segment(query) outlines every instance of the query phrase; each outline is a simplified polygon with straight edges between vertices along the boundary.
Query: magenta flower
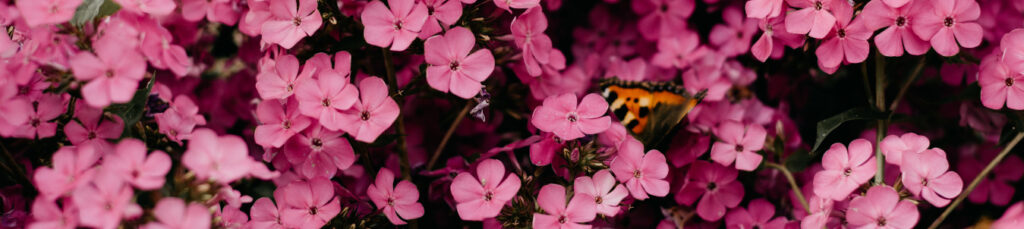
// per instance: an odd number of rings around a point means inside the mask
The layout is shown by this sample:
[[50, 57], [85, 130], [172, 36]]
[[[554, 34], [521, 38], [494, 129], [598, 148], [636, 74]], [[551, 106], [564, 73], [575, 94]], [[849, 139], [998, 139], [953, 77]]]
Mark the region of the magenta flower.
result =
[[930, 40], [932, 48], [938, 53], [944, 56], [953, 56], [959, 52], [959, 45], [968, 48], [975, 48], [981, 43], [983, 36], [983, 29], [976, 21], [980, 16], [981, 12], [979, 4], [973, 0], [935, 0], [927, 4], [921, 4], [921, 8], [916, 10], [915, 20], [911, 21], [914, 33], [924, 40]]
[[424, 44], [425, 60], [428, 65], [426, 74], [428, 85], [444, 93], [450, 91], [461, 98], [468, 99], [478, 94], [481, 89], [481, 82], [487, 79], [494, 69], [495, 62], [490, 50], [484, 48], [472, 53], [471, 52], [475, 44], [475, 39], [473, 33], [465, 27], [455, 27], [442, 36], [436, 36], [426, 40]]
[[[296, 57], [291, 55], [282, 55], [272, 61], [267, 61], [256, 76], [256, 88], [261, 98], [266, 99], [285, 99], [294, 94], [297, 87], [306, 81], [312, 81], [311, 78], [314, 73], [318, 72], [318, 70], [307, 65], [300, 75], [299, 69], [300, 65]], [[346, 76], [349, 74], [341, 74]]]
[[359, 141], [370, 143], [374, 142], [382, 133], [390, 127], [399, 116], [400, 110], [397, 104], [388, 94], [388, 87], [382, 79], [378, 77], [367, 77], [359, 81], [359, 99], [351, 109], [342, 112], [338, 123], [343, 130]]
[[280, 206], [274, 204], [274, 203], [270, 198], [264, 197], [259, 199], [254, 202], [250, 210], [251, 219], [245, 226], [246, 228], [261, 229], [275, 229], [284, 228], [281, 218], [280, 212], [284, 204], [280, 204], [284, 199], [284, 188], [279, 188], [273, 192], [273, 199], [277, 199]]
[[[27, 121], [17, 128], [14, 132], [15, 136], [24, 138], [35, 139], [39, 139], [51, 137], [55, 135], [58, 126], [58, 122], [52, 121], [65, 112], [67, 105], [67, 101], [65, 101], [59, 96], [51, 94], [45, 94], [35, 101], [31, 101], [37, 106], [31, 111], [16, 111], [19, 113], [28, 113]], [[32, 106], [27, 103], [25, 107]], [[3, 122], [2, 117], [0, 117], [0, 122]], [[17, 102], [10, 101], [12, 104]]]
[[516, 174], [505, 175], [505, 169], [503, 165], [500, 161], [493, 159], [486, 159], [477, 164], [477, 174], [476, 178], [468, 172], [462, 172], [458, 174], [452, 182], [450, 189], [456, 203], [456, 208], [461, 219], [469, 221], [481, 221], [485, 219], [497, 216], [506, 203], [514, 197], [519, 190], [521, 183], [519, 178]]
[[595, 134], [600, 133], [608, 129], [612, 123], [610, 117], [604, 115], [608, 109], [608, 103], [599, 95], [592, 93], [585, 96], [577, 107], [577, 98], [575, 94], [569, 93], [557, 96], [549, 97], [544, 100], [543, 105], [536, 108], [531, 118], [531, 123], [540, 130], [553, 133], [561, 139], [565, 141], [573, 140], [582, 137], [586, 134]]
[[838, 200], [843, 200], [858, 187], [866, 182], [874, 176], [877, 165], [873, 153], [872, 145], [869, 141], [862, 139], [858, 139], [851, 142], [848, 148], [839, 143], [833, 144], [830, 149], [824, 153], [822, 161], [823, 170], [816, 173], [813, 178], [814, 194], [827, 199]]
[[153, 213], [157, 220], [156, 222], [151, 222], [143, 226], [144, 229], [175, 229], [198, 228], [210, 228], [211, 222], [211, 216], [209, 211], [206, 206], [195, 202], [186, 204], [186, 202], [181, 199], [173, 197], [168, 197], [160, 200], [154, 209]]
[[83, 225], [97, 228], [112, 229], [117, 227], [123, 218], [133, 218], [142, 214], [142, 208], [133, 202], [133, 192], [132, 188], [121, 181], [120, 178], [110, 174], [97, 175], [93, 182], [74, 191], [71, 198], [79, 209], [79, 222]]
[[299, 109], [302, 114], [319, 120], [319, 123], [330, 130], [337, 130], [341, 129], [341, 112], [350, 109], [358, 101], [357, 94], [359, 93], [355, 86], [349, 83], [349, 75], [344, 75], [332, 70], [323, 69], [316, 80], [304, 80], [298, 87], [295, 96], [299, 103]]
[[296, 136], [289, 141], [285, 146], [284, 154], [289, 162], [296, 166], [294, 170], [303, 176], [311, 179], [316, 177], [331, 178], [340, 170], [348, 169], [355, 161], [355, 156], [353, 148], [347, 140], [341, 136], [342, 133], [328, 130], [323, 127], [318, 125], [310, 128], [302, 134]]
[[949, 203], [951, 199], [959, 195], [964, 185], [962, 179], [956, 172], [948, 171], [949, 165], [945, 154], [941, 149], [933, 148], [919, 153], [903, 155], [903, 161], [901, 166], [902, 176], [902, 181], [906, 188], [916, 197], [922, 197], [936, 207], [943, 207]]
[[495, 0], [494, 2], [495, 6], [501, 9], [511, 12], [510, 8], [523, 9], [529, 9], [534, 7], [539, 6], [540, 0]]
[[384, 48], [390, 46], [391, 51], [404, 51], [418, 35], [423, 26], [427, 21], [428, 11], [425, 5], [414, 0], [388, 0], [387, 7], [380, 1], [373, 1], [366, 5], [360, 17], [364, 26], [364, 38], [366, 42], [372, 45]]
[[560, 150], [563, 146], [563, 142], [552, 134], [550, 133], [543, 133], [540, 135], [541, 139], [537, 142], [530, 145], [530, 161], [535, 165], [540, 166], [544, 166], [550, 164], [554, 158], [556, 151]]
[[256, 162], [249, 157], [246, 143], [241, 138], [232, 135], [218, 136], [213, 130], [207, 129], [199, 129], [194, 131], [193, 138], [189, 141], [187, 149], [182, 156], [181, 163], [190, 170], [194, 172], [199, 179], [207, 179], [215, 181], [222, 184], [228, 184], [249, 174], [251, 169]]
[[522, 50], [523, 62], [528, 74], [532, 76], [540, 76], [543, 72], [541, 65], [551, 62], [551, 55], [553, 48], [551, 39], [544, 32], [548, 26], [548, 21], [540, 8], [531, 8], [514, 19], [510, 27], [516, 46]]
[[804, 44], [805, 38], [802, 34], [794, 34], [787, 31], [783, 17], [777, 17], [760, 21], [758, 25], [763, 32], [762, 36], [751, 46], [751, 54], [759, 60], [763, 62], [767, 60], [769, 56], [775, 59], [781, 58], [784, 53], [784, 47], [788, 46], [792, 48], [796, 48]]
[[775, 208], [771, 203], [764, 199], [756, 199], [749, 202], [748, 209], [740, 208], [735, 208], [728, 213], [725, 217], [726, 225], [727, 228], [753, 228], [776, 229], [785, 229], [788, 222], [785, 217], [774, 217]]
[[1002, 217], [992, 223], [991, 228], [994, 229], [1011, 229], [1019, 227], [1020, 225], [1024, 225], [1024, 202], [1019, 202], [1009, 208], [1004, 212]]
[[63, 209], [59, 208], [56, 202], [50, 201], [40, 197], [35, 199], [31, 207], [31, 214], [33, 217], [33, 221], [25, 228], [32, 229], [75, 229], [78, 223], [78, 211], [76, 206], [71, 201], [65, 200], [62, 205]]
[[117, 116], [107, 116], [102, 114], [102, 110], [86, 106], [85, 102], [80, 101], [76, 105], [76, 112], [75, 116], [78, 118], [79, 122], [70, 121], [64, 128], [64, 132], [70, 142], [74, 145], [80, 146], [89, 145], [96, 148], [97, 151], [106, 152], [110, 150], [111, 146], [108, 140], [120, 138], [124, 125], [122, 120]]
[[716, 162], [725, 166], [732, 165], [735, 160], [735, 166], [738, 170], [747, 171], [752, 171], [760, 165], [764, 157], [757, 152], [763, 148], [767, 132], [762, 126], [755, 124], [751, 124], [745, 125], [735, 121], [729, 120], [721, 123], [714, 131], [719, 140], [712, 145], [711, 152], [711, 159]]
[[918, 221], [919, 215], [917, 208], [913, 203], [907, 200], [900, 200], [899, 194], [893, 189], [887, 186], [874, 186], [867, 191], [866, 196], [856, 197], [850, 202], [846, 212], [846, 220], [851, 227], [856, 228], [881, 228], [904, 229], [913, 228]]
[[730, 7], [722, 10], [722, 16], [725, 24], [718, 24], [713, 27], [709, 36], [709, 42], [719, 48], [719, 53], [730, 57], [747, 53], [749, 49], [754, 34], [758, 29], [758, 24], [756, 20], [745, 17], [740, 9], [734, 7]]
[[306, 181], [297, 181], [283, 187], [283, 200], [278, 200], [281, 207], [280, 214], [282, 222], [286, 227], [311, 228], [319, 228], [325, 225], [330, 220], [340, 213], [341, 209], [340, 204], [331, 181], [326, 178], [319, 177]]
[[90, 182], [97, 171], [94, 167], [102, 152], [98, 152], [91, 146], [83, 146], [79, 147], [62, 147], [53, 154], [52, 163], [52, 167], [41, 167], [37, 168], [33, 176], [35, 185], [39, 191], [42, 199], [52, 201]]
[[590, 225], [581, 224], [594, 220], [596, 214], [595, 209], [595, 203], [591, 200], [595, 197], [579, 193], [575, 193], [570, 201], [566, 202], [566, 188], [557, 184], [547, 184], [540, 189], [537, 199], [537, 203], [544, 213], [534, 213], [532, 224], [533, 228], [542, 229], [553, 229], [590, 228]]
[[[1024, 161], [1019, 157], [1015, 155], [1008, 155], [1005, 159], [994, 168], [988, 177], [983, 178], [973, 191], [968, 196], [968, 200], [973, 203], [978, 204], [983, 204], [987, 202], [997, 206], [1004, 206], [1010, 203], [1016, 191], [1014, 184], [1024, 176]], [[958, 171], [963, 174], [963, 177], [976, 177], [983, 169], [988, 161], [995, 156], [995, 152], [980, 152], [981, 156], [977, 158], [973, 157], [962, 158], [958, 164]]]
[[841, 63], [859, 63], [864, 61], [867, 57], [870, 51], [870, 46], [867, 41], [871, 36], [873, 31], [865, 27], [863, 20], [857, 20], [851, 21], [853, 11], [852, 7], [844, 1], [836, 0], [840, 3], [833, 4], [832, 10], [837, 21], [833, 31], [825, 40], [815, 52], [818, 57], [819, 66], [827, 72], [831, 73], [835, 71]]
[[700, 200], [697, 204], [697, 214], [703, 219], [709, 221], [716, 221], [722, 218], [726, 213], [727, 208], [735, 207], [739, 205], [745, 193], [743, 186], [740, 182], [735, 182], [739, 172], [734, 169], [702, 160], [698, 160], [691, 164], [689, 171], [686, 175], [685, 182], [675, 197], [677, 203], [683, 204], [691, 206], [700, 198]]
[[806, 34], [812, 38], [821, 39], [828, 35], [837, 21], [837, 17], [830, 11], [837, 7], [851, 7], [846, 1], [842, 0], [785, 0], [790, 6], [801, 9], [790, 12], [786, 15], [785, 22], [785, 26], [788, 32], [795, 34]]
[[979, 67], [978, 78], [978, 83], [981, 88], [980, 98], [983, 105], [988, 108], [993, 109], [1001, 109], [1005, 106], [1011, 109], [1018, 110], [1024, 110], [1024, 87], [1017, 82], [1024, 82], [1024, 73], [1015, 69], [1023, 69], [1013, 64], [1024, 64], [1024, 61], [1020, 61], [1018, 56], [1024, 55], [1024, 50], [1017, 50], [1016, 46], [1017, 42], [1014, 38], [1020, 38], [1024, 37], [1024, 30], [1016, 30], [1003, 37], [1002, 49], [1004, 50], [1002, 56], [994, 56], [984, 59]]
[[286, 105], [277, 100], [265, 100], [257, 106], [256, 115], [261, 124], [255, 128], [254, 135], [255, 142], [265, 147], [281, 147], [289, 139], [296, 134], [304, 130], [311, 125], [311, 120], [299, 112], [298, 103], [296, 99], [289, 99]]
[[885, 56], [895, 57], [904, 55], [904, 48], [910, 55], [921, 55], [926, 53], [930, 47], [929, 43], [911, 32], [911, 22], [915, 21], [916, 14], [911, 10], [916, 6], [906, 5], [899, 7], [890, 6], [887, 1], [870, 1], [865, 7], [861, 16], [866, 27], [871, 30], [876, 30], [882, 28], [887, 28], [877, 35], [874, 40], [874, 44], [878, 47], [879, 53]]
[[671, 36], [676, 34], [678, 30], [687, 28], [686, 21], [692, 14], [696, 6], [694, 0], [639, 0], [631, 2], [631, 7], [638, 15], [643, 15], [638, 22], [638, 29], [646, 40], [656, 40], [665, 37]]
[[[41, 25], [60, 24], [69, 21], [75, 13], [76, 9], [82, 2], [82, 0], [39, 0], [37, 1], [19, 1], [15, 2], [17, 9], [21, 12], [21, 16], [30, 27], [35, 27]], [[8, 10], [5, 14], [9, 12]]]
[[307, 36], [311, 36], [319, 29], [322, 24], [322, 19], [320, 13], [317, 8], [317, 1], [313, 0], [268, 0], [270, 3], [270, 16], [266, 22], [262, 25], [262, 37], [265, 42], [277, 44], [286, 49], [291, 49], [298, 41]]
[[400, 181], [396, 186], [394, 183], [395, 175], [389, 170], [383, 167], [378, 173], [375, 183], [369, 186], [366, 193], [377, 208], [382, 210], [389, 221], [396, 225], [403, 225], [407, 223], [402, 219], [415, 219], [423, 216], [424, 212], [423, 206], [418, 202], [419, 192], [415, 185], [411, 182], [407, 180]]
[[884, 152], [886, 163], [900, 166], [904, 155], [915, 154], [920, 153], [928, 149], [930, 142], [928, 138], [917, 134], [908, 132], [900, 136], [892, 135], [886, 136], [880, 144], [881, 151]]
[[423, 26], [418, 36], [421, 39], [427, 40], [426, 39], [444, 30], [457, 22], [462, 15], [463, 8], [462, 3], [458, 0], [424, 0], [423, 2], [426, 7], [429, 14], [426, 22]]
[[165, 176], [171, 168], [172, 161], [170, 157], [165, 153], [161, 151], [154, 151], [147, 157], [145, 143], [136, 139], [124, 139], [116, 145], [115, 152], [107, 154], [104, 158], [103, 168], [108, 170], [113, 174], [119, 176], [125, 181], [131, 184], [141, 190], [153, 190], [162, 187], [166, 178]]
[[82, 94], [85, 100], [90, 106], [99, 108], [104, 107], [112, 103], [126, 103], [131, 99], [146, 71], [146, 62], [142, 55], [131, 47], [118, 44], [123, 41], [113, 41], [108, 39], [128, 39], [126, 38], [106, 38], [120, 36], [103, 36], [109, 41], [94, 42], [96, 55], [86, 52], [79, 53], [72, 57], [70, 61], [71, 69], [76, 79], [87, 81], [82, 88]]
[[637, 140], [630, 139], [625, 141], [618, 150], [617, 155], [611, 163], [610, 167], [616, 178], [626, 186], [633, 198], [640, 200], [648, 199], [648, 195], [662, 197], [668, 194], [670, 188], [668, 183], [665, 179], [669, 171], [669, 167], [663, 154], [657, 150], [651, 150], [644, 154], [643, 144]]
[[771, 18], [775, 18], [782, 14], [785, 10], [784, 5], [784, 0], [752, 0], [745, 3], [745, 12], [748, 17], [761, 19], [766, 20]]
[[588, 196], [593, 197], [596, 213], [610, 217], [614, 216], [618, 213], [620, 208], [619, 204], [628, 194], [627, 189], [616, 183], [615, 177], [607, 169], [596, 172], [593, 177], [581, 176], [576, 178], [573, 185], [574, 193], [579, 196]]

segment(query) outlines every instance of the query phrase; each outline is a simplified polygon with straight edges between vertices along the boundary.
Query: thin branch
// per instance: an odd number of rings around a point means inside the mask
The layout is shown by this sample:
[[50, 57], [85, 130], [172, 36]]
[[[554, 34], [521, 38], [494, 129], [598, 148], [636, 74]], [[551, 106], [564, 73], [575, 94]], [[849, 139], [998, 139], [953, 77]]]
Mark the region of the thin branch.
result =
[[[880, 53], [876, 53], [875, 58], [875, 65], [876, 69], [875, 76], [875, 104], [877, 109], [881, 112], [885, 112], [885, 88], [886, 84], [885, 65], [885, 59]], [[877, 165], [877, 169], [874, 178], [874, 184], [879, 185], [884, 183], [884, 166], [885, 168], [884, 156], [881, 150], [880, 144], [886, 132], [887, 124], [885, 120], [878, 120], [876, 130], [875, 154]]]
[[[395, 123], [397, 138], [398, 149], [401, 165], [400, 165], [403, 178], [411, 181], [411, 167], [409, 161], [406, 145], [405, 137], [406, 137], [404, 126], [404, 121], [403, 116], [399, 115]], [[396, 79], [394, 67], [391, 59], [391, 52], [386, 48], [381, 48], [388, 82], [392, 86], [388, 86], [391, 95], [397, 93], [398, 87], [398, 83]], [[404, 100], [403, 99], [397, 99], [396, 101], [401, 109]]]
[[433, 153], [427, 165], [426, 169], [431, 170], [439, 158], [441, 153], [450, 139], [456, 129], [461, 122], [466, 116], [470, 110], [473, 105], [473, 102], [467, 100], [465, 105], [457, 115], [449, 127], [435, 151]]
[[1024, 132], [1018, 132], [1017, 134], [1007, 145], [973, 180], [967, 187], [942, 213], [928, 228], [933, 229], [937, 228], [943, 221], [957, 206], [963, 202], [963, 201], [979, 184], [1009, 153], [1024, 137]]
[[766, 162], [766, 166], [780, 170], [786, 178], [791, 187], [799, 202], [806, 212], [811, 212], [807, 201], [795, 179], [791, 172], [783, 165], [771, 162]]

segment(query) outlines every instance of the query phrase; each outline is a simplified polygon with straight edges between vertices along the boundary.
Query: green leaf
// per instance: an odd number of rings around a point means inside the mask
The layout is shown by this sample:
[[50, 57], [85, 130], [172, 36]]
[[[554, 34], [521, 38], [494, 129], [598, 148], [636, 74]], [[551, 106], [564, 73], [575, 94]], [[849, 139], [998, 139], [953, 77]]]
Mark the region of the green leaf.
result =
[[810, 152], [802, 150], [798, 150], [783, 160], [784, 165], [789, 170], [794, 173], [802, 171], [811, 163], [812, 158]]
[[818, 122], [816, 130], [817, 130], [815, 143], [810, 152], [817, 152], [817, 150], [828, 135], [842, 124], [849, 121], [860, 120], [869, 120], [886, 118], [885, 113], [879, 112], [871, 108], [865, 107], [861, 107], [857, 108], [853, 108]]
[[124, 130], [122, 133], [122, 137], [128, 136], [133, 130], [134, 125], [142, 118], [145, 113], [146, 108], [149, 96], [155, 81], [154, 79], [150, 79], [146, 86], [137, 90], [132, 98], [128, 103], [120, 104], [113, 104], [107, 108], [108, 111], [117, 115], [124, 121]]
[[121, 8], [120, 6], [111, 0], [84, 0], [76, 9], [75, 13], [70, 21], [73, 26], [81, 26], [97, 17], [107, 16], [111, 15]]

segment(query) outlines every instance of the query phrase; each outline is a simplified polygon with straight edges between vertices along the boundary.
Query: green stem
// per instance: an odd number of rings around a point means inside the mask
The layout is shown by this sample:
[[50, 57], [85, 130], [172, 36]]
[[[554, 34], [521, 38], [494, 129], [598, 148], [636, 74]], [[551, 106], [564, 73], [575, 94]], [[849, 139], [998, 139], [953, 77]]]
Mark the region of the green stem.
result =
[[[411, 176], [410, 174], [411, 170], [407, 151], [406, 147], [404, 123], [403, 116], [399, 115], [395, 122], [396, 128], [398, 151], [401, 163], [401, 172], [404, 179], [411, 181]], [[382, 48], [382, 53], [388, 82], [391, 86], [389, 88], [390, 94], [396, 94], [398, 89], [398, 83], [396, 79], [394, 67], [392, 63], [391, 52], [386, 48]], [[396, 101], [401, 108], [404, 101], [403, 99], [397, 99]]]
[[805, 211], [809, 213], [811, 212], [807, 201], [795, 179], [791, 172], [783, 165], [771, 162], [766, 162], [765, 165], [769, 167], [777, 169], [783, 173], [791, 187], [799, 202]]
[[1024, 132], [1018, 132], [1016, 135], [1007, 145], [972, 181], [967, 187], [942, 213], [928, 228], [933, 229], [937, 228], [950, 213], [961, 203], [994, 168], [997, 165], [1006, 157], [1009, 153], [1024, 137]]
[[926, 63], [927, 56], [922, 56], [918, 63], [915, 67], [910, 74], [908, 79], [905, 81], [900, 90], [889, 107], [890, 112], [886, 120], [887, 124], [891, 120], [895, 112], [899, 105], [901, 100], [905, 95], [908, 89], [911, 85], [915, 81], [922, 71]]
[[[880, 53], [876, 53], [875, 60], [876, 71], [875, 74], [875, 104], [877, 109], [881, 112], [885, 112], [885, 88], [886, 84], [885, 65], [885, 59]], [[874, 179], [874, 184], [879, 185], [884, 183], [884, 156], [880, 148], [880, 144], [886, 132], [887, 124], [885, 120], [877, 120], [877, 127], [875, 147], [875, 151], [877, 166], [877, 170]]]
[[470, 101], [466, 101], [465, 105], [457, 115], [449, 127], [435, 151], [433, 153], [430, 159], [425, 168], [428, 170], [432, 169], [435, 164], [439, 158], [441, 153], [450, 139], [456, 129], [461, 122], [466, 116], [474, 104]]

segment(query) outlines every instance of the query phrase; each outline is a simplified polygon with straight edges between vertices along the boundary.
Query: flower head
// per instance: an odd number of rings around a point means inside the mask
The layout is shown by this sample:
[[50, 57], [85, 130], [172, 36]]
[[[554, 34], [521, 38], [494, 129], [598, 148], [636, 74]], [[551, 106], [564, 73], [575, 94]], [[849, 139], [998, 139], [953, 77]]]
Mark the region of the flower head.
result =
[[590, 201], [595, 197], [579, 193], [575, 193], [570, 201], [566, 202], [566, 190], [563, 186], [556, 184], [547, 184], [541, 188], [537, 198], [537, 203], [545, 213], [534, 213], [533, 218], [532, 227], [539, 229], [578, 228], [589, 227], [589, 225], [580, 224], [592, 221], [596, 216], [594, 201]]
[[153, 211], [157, 221], [145, 225], [141, 228], [152, 229], [175, 229], [198, 228], [210, 228], [211, 222], [211, 216], [209, 211], [206, 206], [198, 203], [188, 203], [186, 206], [186, 202], [181, 199], [173, 197], [162, 198]]
[[52, 163], [52, 167], [41, 167], [37, 169], [33, 177], [36, 186], [41, 194], [40, 198], [52, 201], [86, 184], [91, 181], [96, 171], [94, 167], [102, 152], [98, 152], [91, 146], [82, 146], [80, 147], [63, 147], [53, 154]]
[[629, 139], [618, 149], [617, 156], [611, 163], [611, 169], [619, 181], [624, 183], [632, 196], [639, 200], [647, 199], [649, 195], [662, 197], [668, 194], [670, 188], [668, 183], [665, 179], [669, 171], [669, 167], [663, 154], [657, 150], [651, 150], [644, 154], [643, 144], [637, 140], [633, 139]]
[[390, 46], [390, 50], [395, 51], [404, 51], [418, 35], [423, 26], [427, 22], [428, 11], [425, 5], [414, 0], [388, 0], [388, 7], [382, 1], [373, 1], [366, 5], [360, 17], [365, 27], [364, 34], [364, 38], [366, 42], [372, 45], [384, 48]]
[[450, 91], [454, 94], [462, 98], [468, 99], [478, 94], [481, 89], [481, 82], [487, 79], [494, 69], [494, 58], [489, 49], [481, 49], [470, 54], [475, 44], [475, 39], [473, 33], [465, 27], [455, 27], [442, 36], [436, 36], [429, 39], [424, 43], [425, 60], [428, 64], [426, 76], [428, 84], [435, 89], [444, 92]]
[[76, 9], [83, 1], [81, 0], [41, 0], [37, 1], [19, 1], [15, 2], [17, 9], [21, 12], [21, 16], [25, 19], [29, 26], [33, 27], [41, 25], [58, 24], [69, 21], [75, 13]]
[[309, 129], [302, 134], [294, 137], [285, 145], [285, 157], [295, 166], [294, 170], [302, 176], [310, 179], [318, 177], [329, 178], [334, 177], [339, 170], [348, 169], [355, 161], [355, 156], [353, 148], [347, 140], [341, 136], [342, 133], [335, 131], [331, 131], [318, 125]]
[[288, 227], [309, 228], [319, 228], [325, 225], [341, 211], [340, 204], [331, 181], [326, 178], [318, 177], [307, 181], [297, 181], [283, 187], [283, 200], [278, 199], [280, 207], [280, 216], [282, 223]]
[[815, 194], [824, 198], [835, 200], [840, 200], [844, 199], [858, 187], [872, 178], [876, 171], [877, 164], [873, 155], [873, 148], [869, 141], [862, 139], [858, 139], [851, 142], [848, 148], [839, 143], [833, 144], [830, 149], [824, 153], [822, 161], [823, 170], [815, 174], [813, 179], [813, 190]]
[[730, 211], [726, 216], [725, 220], [728, 228], [754, 228], [777, 229], [781, 229], [786, 228], [787, 221], [785, 217], [774, 217], [775, 208], [771, 203], [764, 199], [757, 199], [750, 201], [748, 208], [736, 208]]
[[407, 223], [402, 219], [415, 219], [424, 215], [424, 207], [418, 202], [419, 192], [414, 184], [407, 180], [400, 181], [396, 186], [394, 183], [394, 174], [386, 168], [382, 168], [378, 173], [375, 183], [369, 186], [366, 193], [377, 208], [382, 210], [387, 218], [395, 225], [403, 225]]
[[585, 96], [577, 107], [577, 98], [575, 94], [568, 93], [557, 96], [549, 97], [545, 99], [542, 106], [537, 107], [532, 116], [531, 123], [540, 130], [553, 133], [560, 138], [567, 141], [582, 137], [586, 134], [595, 134], [600, 133], [608, 129], [611, 125], [611, 118], [603, 115], [608, 111], [608, 103], [598, 95], [592, 93]]
[[96, 54], [81, 52], [71, 58], [70, 62], [72, 71], [76, 79], [88, 81], [82, 88], [82, 94], [85, 100], [90, 106], [99, 108], [104, 107], [112, 103], [125, 103], [131, 100], [138, 86], [138, 82], [143, 78], [147, 66], [145, 60], [141, 54], [130, 46], [121, 45], [119, 40], [129, 39], [114, 35], [109, 35], [102, 38], [94, 44]]
[[846, 212], [846, 220], [850, 226], [857, 228], [881, 228], [904, 229], [913, 228], [918, 221], [919, 217], [918, 211], [915, 205], [907, 200], [900, 200], [899, 194], [893, 189], [887, 186], [874, 186], [867, 191], [866, 196], [856, 197], [850, 202]]
[[920, 153], [904, 155], [901, 167], [902, 175], [902, 181], [906, 188], [915, 196], [922, 197], [934, 206], [942, 207], [949, 203], [951, 199], [960, 194], [964, 184], [961, 178], [956, 172], [948, 171], [949, 165], [945, 154], [941, 149], [933, 148], [924, 151]]
[[231, 135], [219, 136], [212, 130], [208, 129], [199, 129], [194, 132], [193, 138], [188, 144], [187, 150], [182, 156], [182, 164], [195, 173], [199, 179], [210, 179], [222, 184], [228, 184], [250, 173], [253, 164], [259, 163], [254, 161], [249, 157], [246, 143], [239, 137]]
[[627, 189], [620, 184], [616, 184], [615, 178], [609, 170], [600, 170], [591, 177], [583, 176], [577, 177], [574, 182], [573, 188], [576, 195], [583, 195], [593, 197], [593, 201], [595, 205], [596, 212], [609, 217], [614, 216], [618, 213], [620, 208], [619, 204], [628, 194]]
[[316, 80], [306, 80], [299, 84], [295, 96], [299, 103], [299, 109], [302, 114], [319, 120], [319, 123], [330, 130], [338, 130], [342, 128], [341, 123], [342, 116], [341, 112], [350, 109], [358, 100], [357, 95], [359, 92], [353, 84], [349, 83], [349, 74], [342, 75], [338, 72], [327, 69], [323, 69]]
[[343, 112], [340, 117], [339, 122], [340, 127], [356, 139], [363, 142], [372, 143], [399, 118], [400, 109], [395, 101], [388, 94], [388, 87], [382, 79], [378, 77], [367, 77], [359, 81], [359, 98], [350, 109]]
[[979, 5], [975, 0], [935, 0], [933, 1], [919, 1], [921, 9], [917, 10], [911, 27], [916, 35], [924, 40], [929, 40], [937, 53], [944, 56], [953, 56], [959, 52], [959, 47], [972, 48], [977, 47], [981, 43], [983, 36], [983, 28], [976, 22], [982, 12]]
[[519, 177], [514, 174], [510, 174], [506, 178], [504, 165], [499, 161], [492, 159], [486, 159], [477, 164], [477, 173], [476, 178], [468, 172], [460, 172], [451, 183], [451, 192], [456, 204], [456, 208], [459, 215], [463, 220], [478, 221], [497, 216], [506, 203], [513, 198], [520, 188], [521, 183]]
[[311, 36], [319, 29], [323, 22], [320, 14], [317, 8], [317, 1], [313, 0], [268, 0], [270, 3], [270, 16], [266, 22], [262, 25], [262, 33], [264, 41], [277, 44], [286, 49], [291, 49], [298, 41], [307, 36]]
[[713, 143], [711, 150], [711, 159], [718, 163], [727, 166], [731, 165], [735, 161], [735, 165], [737, 169], [745, 171], [752, 171], [758, 167], [764, 157], [756, 152], [763, 148], [767, 132], [762, 126], [756, 124], [748, 125], [729, 120], [721, 123], [715, 130], [716, 135], [720, 141]]
[[256, 116], [262, 124], [256, 127], [254, 134], [254, 139], [256, 143], [266, 147], [281, 147], [291, 138], [296, 134], [304, 130], [311, 125], [311, 120], [307, 117], [300, 114], [297, 100], [291, 99], [285, 105], [277, 100], [265, 100], [257, 106]]
[[165, 153], [161, 151], [154, 151], [147, 156], [145, 143], [136, 139], [124, 139], [115, 146], [115, 152], [107, 154], [104, 158], [104, 164], [103, 169], [110, 170], [111, 174], [121, 176], [125, 181], [142, 190], [153, 190], [162, 187], [166, 178], [165, 176], [171, 168], [172, 161], [170, 157]]
[[684, 204], [692, 206], [699, 198], [697, 205], [697, 214], [703, 219], [709, 221], [716, 221], [722, 218], [726, 214], [727, 208], [737, 207], [742, 199], [745, 192], [742, 184], [736, 181], [738, 174], [737, 170], [715, 163], [699, 160], [692, 164], [686, 176], [685, 182], [675, 197], [677, 203]]
[[913, 133], [906, 133], [900, 136], [894, 135], [886, 136], [882, 141], [880, 147], [885, 156], [885, 159], [888, 164], [901, 165], [904, 155], [915, 154], [920, 153], [926, 150], [930, 144], [929, 138]]

